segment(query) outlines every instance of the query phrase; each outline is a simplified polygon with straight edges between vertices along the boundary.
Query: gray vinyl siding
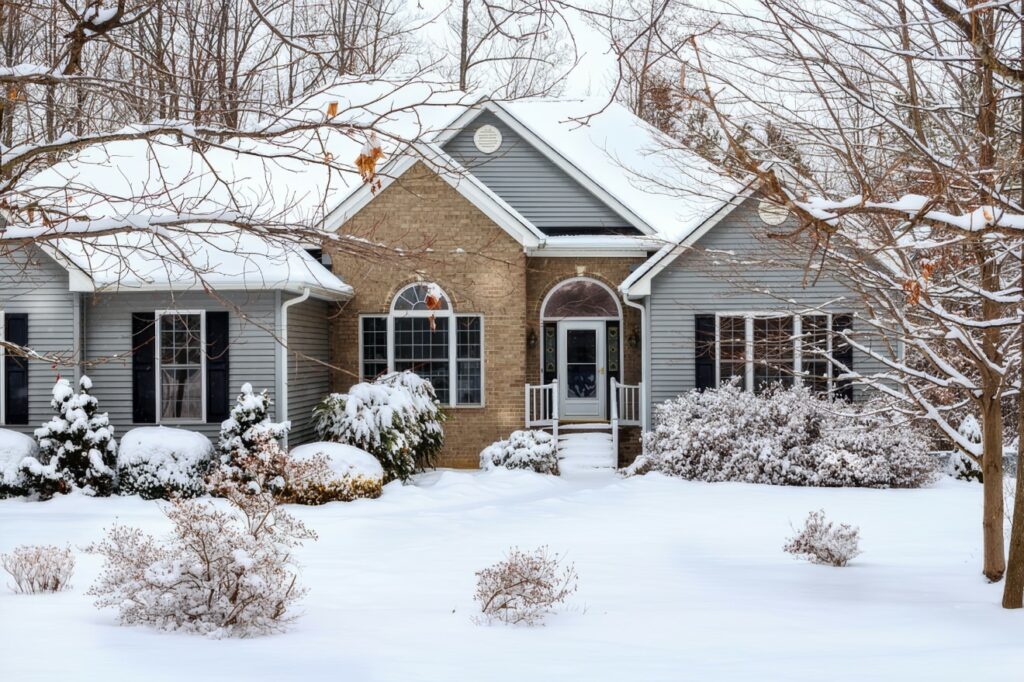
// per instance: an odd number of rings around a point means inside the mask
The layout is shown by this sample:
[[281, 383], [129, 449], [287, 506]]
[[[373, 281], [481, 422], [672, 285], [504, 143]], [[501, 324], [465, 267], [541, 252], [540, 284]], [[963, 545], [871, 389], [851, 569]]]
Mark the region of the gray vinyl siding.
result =
[[[55, 358], [57, 362], [33, 360], [29, 364], [29, 423], [25, 425], [5, 425], [10, 429], [30, 434], [52, 415], [50, 404], [52, 389], [58, 375], [70, 378], [74, 377], [74, 302], [77, 294], [68, 291], [69, 284], [67, 271], [37, 248], [32, 246], [18, 247], [12, 245], [13, 251], [0, 256], [0, 310], [4, 313], [28, 313], [28, 346], [48, 358]], [[4, 412], [0, 408], [0, 420]]]
[[[216, 299], [202, 292], [157, 293], [122, 293], [89, 295], [83, 300], [86, 334], [86, 372], [93, 380], [93, 392], [99, 400], [101, 409], [106, 410], [119, 436], [135, 426], [132, 421], [131, 313], [173, 309], [214, 311], [228, 309], [230, 321], [229, 354], [229, 379], [232, 393], [237, 395], [243, 383], [250, 382], [256, 392], [267, 389], [272, 399], [276, 395], [277, 359], [275, 333], [276, 293], [221, 292]], [[216, 440], [220, 427], [219, 423], [175, 422], [168, 425], [200, 432]]]
[[330, 392], [328, 363], [330, 359], [329, 352], [329, 331], [328, 326], [329, 304], [321, 301], [311, 300], [288, 308], [288, 413], [293, 426], [288, 438], [291, 446], [316, 441], [312, 416], [313, 407]]
[[[839, 281], [823, 276], [814, 282], [805, 282], [806, 253], [787, 243], [765, 238], [767, 227], [757, 215], [757, 199], [749, 199], [697, 242], [695, 250], [680, 256], [653, 279], [650, 300], [651, 337], [650, 342], [651, 376], [650, 400], [655, 405], [694, 388], [695, 315], [730, 312], [797, 311], [820, 306], [833, 313], [853, 313], [858, 309], [858, 296]], [[854, 351], [854, 369], [867, 371], [880, 370], [881, 365], [864, 354]], [[874, 349], [882, 350], [881, 339], [866, 336], [855, 319], [853, 331], [859, 341]], [[855, 398], [862, 398], [862, 387], [855, 387]], [[767, 259], [774, 261], [770, 266], [763, 263]]]
[[[636, 233], [635, 228], [592, 193], [567, 174], [490, 112], [484, 112], [445, 145], [445, 150], [477, 178], [541, 230], [549, 234], [594, 233]], [[483, 154], [477, 150], [473, 138], [477, 128], [489, 124], [498, 128], [502, 136], [502, 146], [493, 154]]]

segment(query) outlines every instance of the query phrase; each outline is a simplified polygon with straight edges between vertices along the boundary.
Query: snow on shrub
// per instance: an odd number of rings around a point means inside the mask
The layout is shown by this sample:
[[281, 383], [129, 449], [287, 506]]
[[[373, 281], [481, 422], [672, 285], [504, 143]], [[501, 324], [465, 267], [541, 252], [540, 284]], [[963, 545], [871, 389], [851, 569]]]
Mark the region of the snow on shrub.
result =
[[379, 460], [384, 469], [386, 480], [406, 480], [419, 469], [432, 466], [443, 445], [443, 423], [446, 419], [430, 383], [412, 372], [406, 371], [383, 376], [373, 382], [356, 384], [345, 394], [337, 393], [327, 396], [314, 410], [317, 434], [322, 440], [348, 444], [369, 452]]
[[474, 598], [479, 603], [484, 623], [496, 621], [508, 624], [536, 625], [541, 623], [547, 615], [553, 612], [555, 605], [562, 603], [578, 589], [578, 576], [572, 563], [563, 566], [558, 555], [549, 555], [548, 547], [541, 547], [529, 553], [512, 547], [504, 560], [476, 573], [477, 586]]
[[384, 470], [378, 460], [370, 454], [353, 446], [339, 443], [319, 442], [296, 447], [290, 451], [285, 490], [281, 497], [283, 501], [299, 504], [318, 505], [333, 501], [350, 501], [361, 498], [378, 498], [382, 493]]
[[38, 456], [25, 458], [21, 465], [28, 490], [37, 494], [42, 499], [49, 499], [55, 494], [78, 489], [88, 495], [109, 496], [114, 492], [117, 447], [107, 413], [98, 413], [98, 400], [88, 392], [93, 384], [86, 375], [80, 379], [80, 390], [76, 394], [67, 379], [58, 379], [53, 389], [51, 404], [57, 415], [34, 432], [39, 448]]
[[859, 529], [846, 524], [841, 524], [837, 527], [827, 520], [823, 510], [811, 512], [806, 519], [804, 527], [786, 542], [783, 549], [788, 553], [804, 558], [816, 564], [844, 567], [854, 558], [860, 554], [859, 545]]
[[14, 548], [11, 553], [0, 555], [0, 565], [15, 581], [11, 587], [16, 593], [29, 594], [61, 591], [69, 587], [75, 564], [75, 559], [70, 547], [61, 548], [49, 545], [36, 546], [25, 545]]
[[877, 405], [858, 406], [820, 398], [804, 387], [776, 388], [757, 396], [727, 384], [718, 390], [692, 391], [655, 408], [655, 428], [644, 436], [644, 455], [627, 471], [632, 474], [653, 470], [690, 479], [708, 481], [730, 481], [805, 486], [918, 487], [930, 483], [936, 475], [937, 461], [927, 453], [927, 438], [914, 425], [891, 418], [890, 412]]
[[117, 608], [122, 624], [147, 625], [163, 630], [202, 634], [213, 637], [247, 637], [283, 631], [295, 617], [291, 608], [307, 591], [298, 584], [298, 571], [292, 559], [292, 548], [317, 536], [299, 521], [278, 507], [271, 493], [252, 493], [236, 488], [225, 492], [233, 509], [218, 509], [211, 503], [192, 500], [173, 500], [164, 510], [174, 527], [166, 541], [160, 541], [136, 528], [113, 525], [102, 541], [90, 545], [86, 550], [104, 557], [104, 566], [98, 578], [88, 591], [98, 608]]
[[512, 433], [508, 440], [497, 441], [484, 449], [480, 455], [480, 467], [486, 471], [499, 467], [511, 469], [529, 469], [542, 474], [558, 474], [557, 454], [553, 435], [539, 430], [520, 430]]
[[[947, 473], [957, 479], [969, 481], [983, 482], [983, 473], [979, 464], [974, 458], [956, 448], [951, 454], [947, 464]], [[958, 428], [959, 433], [972, 443], [980, 444], [982, 440], [981, 426], [976, 418], [972, 415], [966, 415]]]
[[280, 439], [284, 437], [290, 429], [290, 422], [272, 422], [269, 417], [271, 402], [266, 389], [256, 395], [250, 382], [241, 386], [241, 391], [228, 419], [222, 422], [218, 444], [218, 450], [222, 463], [229, 464], [234, 458], [247, 453], [254, 445], [258, 439], [265, 437]]
[[0, 500], [5, 497], [21, 495], [25, 493], [25, 482], [21, 466], [22, 462], [29, 457], [38, 458], [38, 447], [35, 441], [30, 436], [6, 429], [0, 429]]
[[138, 494], [145, 499], [200, 496], [206, 492], [205, 476], [210, 466], [214, 446], [207, 437], [199, 433], [182, 429], [158, 426], [132, 429], [121, 438], [118, 459], [119, 488], [122, 494]]

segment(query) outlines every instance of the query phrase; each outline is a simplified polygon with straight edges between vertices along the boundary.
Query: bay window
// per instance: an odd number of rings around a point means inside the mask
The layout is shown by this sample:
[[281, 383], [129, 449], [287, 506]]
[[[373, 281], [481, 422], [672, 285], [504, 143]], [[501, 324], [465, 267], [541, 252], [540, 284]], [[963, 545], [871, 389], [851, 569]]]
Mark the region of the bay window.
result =
[[383, 374], [393, 371], [411, 371], [430, 381], [440, 402], [451, 406], [478, 406], [483, 404], [483, 325], [480, 315], [455, 315], [448, 297], [434, 284], [418, 283], [404, 288], [394, 298], [389, 315], [368, 315], [360, 317], [360, 348], [361, 380], [370, 381]]

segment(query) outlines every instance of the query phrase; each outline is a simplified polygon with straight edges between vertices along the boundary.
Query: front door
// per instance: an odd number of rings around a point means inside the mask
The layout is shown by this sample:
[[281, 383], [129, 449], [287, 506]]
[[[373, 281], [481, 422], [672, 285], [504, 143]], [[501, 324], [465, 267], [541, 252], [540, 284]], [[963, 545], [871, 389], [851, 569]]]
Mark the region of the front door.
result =
[[559, 389], [559, 417], [563, 419], [605, 419], [606, 372], [605, 363], [605, 321], [563, 321], [558, 323], [559, 339], [558, 357], [559, 361], [558, 375]]

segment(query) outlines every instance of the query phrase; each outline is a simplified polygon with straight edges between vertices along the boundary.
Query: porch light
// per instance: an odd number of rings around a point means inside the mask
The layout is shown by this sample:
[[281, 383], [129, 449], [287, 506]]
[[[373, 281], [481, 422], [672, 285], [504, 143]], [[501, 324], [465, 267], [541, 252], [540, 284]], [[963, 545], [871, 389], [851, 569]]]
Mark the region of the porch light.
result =
[[537, 336], [535, 331], [532, 327], [528, 327], [527, 336], [527, 344], [528, 348], [532, 349], [536, 347], [537, 343]]

